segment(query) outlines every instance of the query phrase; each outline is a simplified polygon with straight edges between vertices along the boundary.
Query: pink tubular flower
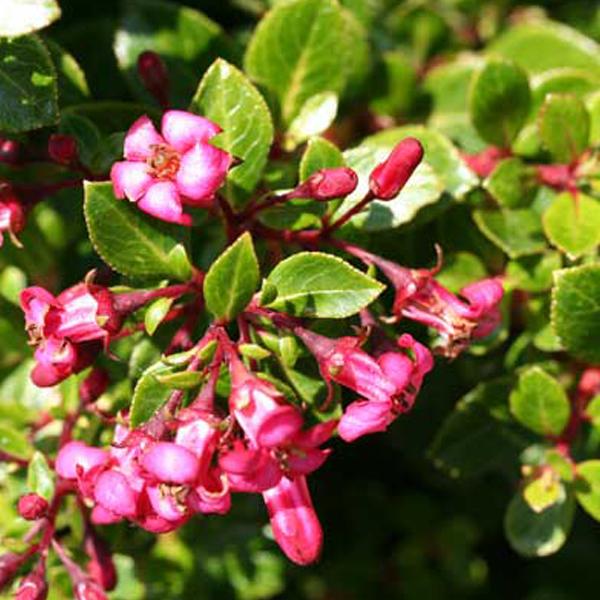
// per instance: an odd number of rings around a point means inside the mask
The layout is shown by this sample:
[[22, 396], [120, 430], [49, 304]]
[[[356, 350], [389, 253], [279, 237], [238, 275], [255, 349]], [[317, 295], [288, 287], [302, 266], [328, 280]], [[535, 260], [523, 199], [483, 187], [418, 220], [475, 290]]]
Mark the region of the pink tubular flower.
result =
[[300, 565], [307, 565], [316, 561], [320, 555], [323, 539], [323, 532], [311, 500], [305, 477], [297, 477], [293, 480], [283, 477], [278, 485], [263, 493], [263, 498], [267, 507], [275, 539], [283, 551], [290, 560]]
[[187, 484], [193, 482], [197, 478], [199, 467], [199, 462], [195, 455], [189, 450], [184, 447], [172, 442], [158, 442], [152, 446], [150, 450], [145, 454], [142, 460], [142, 466], [147, 472], [161, 482], [176, 484]]
[[125, 161], [115, 163], [110, 172], [116, 198], [126, 198], [136, 203], [141, 210], [164, 221], [187, 225], [191, 225], [191, 217], [183, 212], [183, 204], [205, 208], [210, 205], [217, 189], [221, 186], [232, 163], [232, 158], [230, 154], [210, 144], [209, 140], [221, 131], [219, 126], [207, 119], [185, 111], [169, 110], [162, 115], [162, 135], [158, 133], [148, 116], [142, 116], [133, 124], [126, 135], [124, 149]]
[[64, 445], [60, 450], [56, 459], [55, 468], [57, 474], [65, 479], [69, 479], [73, 480], [78, 478], [80, 469], [85, 473], [96, 467], [105, 465], [109, 459], [108, 453], [102, 449], [89, 446], [82, 442], [77, 441], [73, 441]]
[[424, 151], [420, 142], [414, 138], [409, 137], [398, 143], [385, 161], [376, 166], [370, 175], [369, 187], [373, 197], [382, 200], [390, 200], [397, 196], [417, 167], [422, 160]]

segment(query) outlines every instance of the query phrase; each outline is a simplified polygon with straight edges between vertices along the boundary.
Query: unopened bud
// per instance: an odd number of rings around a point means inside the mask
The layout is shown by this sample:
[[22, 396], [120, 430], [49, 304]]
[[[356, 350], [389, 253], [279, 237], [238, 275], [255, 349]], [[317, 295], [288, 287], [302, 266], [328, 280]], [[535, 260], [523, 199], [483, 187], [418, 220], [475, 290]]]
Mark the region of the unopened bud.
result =
[[338, 168], [321, 169], [313, 174], [289, 194], [288, 197], [293, 198], [309, 198], [320, 201], [326, 201], [346, 196], [354, 191], [358, 183], [358, 176], [353, 170], [347, 167], [340, 167]]
[[27, 554], [19, 554], [8, 552], [0, 556], [0, 590], [10, 583], [15, 576], [18, 570], [30, 556]]
[[370, 190], [374, 197], [381, 200], [389, 200], [395, 197], [404, 186], [423, 158], [423, 148], [420, 142], [414, 138], [406, 138], [396, 145], [386, 160], [375, 167], [371, 173], [369, 181]]
[[46, 515], [49, 507], [47, 500], [35, 493], [30, 493], [20, 497], [18, 501], [18, 511], [21, 517], [31, 521], [40, 519]]
[[48, 153], [51, 159], [57, 163], [65, 165], [71, 164], [78, 156], [77, 142], [73, 136], [61, 134], [54, 134], [50, 136], [48, 144]]
[[45, 566], [43, 561], [40, 561], [34, 570], [22, 580], [15, 594], [15, 600], [46, 600], [48, 593], [48, 587], [45, 574]]
[[0, 138], [0, 163], [17, 164], [18, 162], [20, 150], [20, 145], [17, 141], [4, 138]]
[[168, 88], [169, 84], [168, 77], [168, 73], [165, 64], [159, 55], [152, 51], [144, 51], [138, 57], [137, 65], [138, 73], [143, 84], [150, 94], [152, 94], [161, 106], [166, 107], [168, 104]]
[[81, 400], [85, 404], [90, 404], [96, 401], [106, 390], [110, 382], [107, 372], [103, 369], [99, 368], [94, 368], [81, 384], [79, 390]]

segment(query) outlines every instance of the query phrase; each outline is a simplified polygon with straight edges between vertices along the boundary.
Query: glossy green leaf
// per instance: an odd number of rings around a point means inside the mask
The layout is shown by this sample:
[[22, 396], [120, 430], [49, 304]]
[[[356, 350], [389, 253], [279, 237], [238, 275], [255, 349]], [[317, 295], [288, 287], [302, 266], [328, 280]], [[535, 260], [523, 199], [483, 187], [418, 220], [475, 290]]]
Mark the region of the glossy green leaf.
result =
[[85, 182], [85, 216], [89, 234], [94, 247], [103, 260], [116, 271], [132, 277], [166, 277], [187, 281], [191, 275], [191, 267], [183, 243], [186, 230], [180, 226], [168, 224], [144, 214], [131, 203], [114, 198], [112, 183]]
[[526, 165], [521, 159], [514, 157], [501, 160], [491, 174], [484, 182], [484, 186], [488, 191], [501, 206], [508, 208], [517, 208], [526, 207], [530, 205], [535, 194], [537, 181], [535, 170]]
[[529, 113], [530, 103], [530, 90], [526, 73], [513, 62], [495, 59], [488, 61], [485, 65], [475, 76], [471, 86], [469, 101], [469, 110], [473, 124], [483, 139], [492, 144], [503, 147], [509, 147], [524, 124]]
[[6, 424], [0, 424], [0, 451], [20, 459], [28, 459], [34, 450], [23, 432], [18, 431]]
[[144, 317], [144, 327], [149, 335], [153, 335], [168, 313], [174, 301], [174, 298], [159, 298], [147, 307]]
[[267, 282], [277, 288], [277, 296], [268, 306], [274, 309], [298, 316], [339, 319], [349, 317], [370, 304], [384, 289], [383, 285], [350, 265], [338, 257], [317, 252], [303, 252], [294, 255], [279, 263], [268, 276]]
[[165, 376], [173, 373], [173, 367], [164, 364], [160, 362], [152, 365], [146, 369], [138, 381], [135, 387], [132, 399], [130, 413], [130, 424], [133, 429], [148, 421], [164, 404], [167, 401], [173, 390], [166, 385], [159, 382], [156, 376]]
[[594, 264], [556, 271], [552, 297], [551, 321], [556, 334], [564, 348], [575, 356], [593, 364], [600, 362], [600, 346], [597, 342], [600, 338], [600, 265]]
[[333, 0], [292, 0], [276, 6], [261, 20], [249, 44], [245, 58], [245, 69], [249, 76], [268, 89], [277, 97], [283, 122], [287, 124], [291, 123], [307, 100], [323, 91], [340, 92], [346, 84], [348, 71], [346, 51], [348, 45], [346, 23], [340, 6]]
[[29, 35], [12, 39], [0, 38], [0, 130], [9, 133], [16, 133], [52, 125], [58, 121], [58, 100], [57, 75], [48, 50], [36, 35]]
[[345, 160], [340, 150], [334, 144], [323, 138], [319, 137], [315, 137], [308, 141], [305, 151], [300, 162], [299, 171], [299, 179], [303, 181], [316, 171], [325, 168], [333, 168], [345, 165]]
[[205, 377], [201, 372], [195, 371], [181, 371], [181, 372], [161, 374], [156, 374], [155, 377], [160, 384], [172, 389], [184, 390], [197, 388], [201, 384]]
[[208, 310], [219, 320], [230, 321], [234, 318], [247, 306], [258, 287], [260, 280], [259, 266], [250, 234], [245, 233], [223, 252], [211, 266], [204, 280], [204, 297]]
[[528, 557], [539, 557], [551, 555], [559, 550], [565, 542], [570, 532], [574, 515], [575, 503], [572, 495], [561, 486], [558, 500], [551, 506], [541, 512], [537, 513], [529, 506], [523, 497], [522, 493], [517, 492], [509, 504], [504, 523], [506, 535], [511, 545], [518, 553]]
[[58, 97], [60, 106], [66, 106], [77, 103], [84, 102], [89, 99], [90, 93], [85, 75], [82, 69], [73, 56], [58, 44], [52, 40], [45, 37], [44, 42], [50, 53], [57, 75]]
[[510, 394], [510, 409], [512, 414], [520, 423], [534, 432], [543, 435], [559, 435], [567, 424], [570, 414], [570, 405], [567, 395], [561, 386], [554, 378], [538, 367], [532, 367], [520, 375], [517, 388]]
[[600, 243], [600, 201], [581, 193], [575, 198], [569, 193], [565, 192], [557, 196], [543, 215], [543, 225], [545, 233], [551, 243], [572, 258], [576, 258], [595, 249]]
[[532, 97], [531, 115], [536, 116], [547, 95], [553, 93], [570, 93], [582, 99], [586, 94], [596, 91], [600, 83], [600, 73], [595, 74], [587, 70], [568, 67], [561, 67], [539, 73], [531, 79]]
[[485, 236], [507, 254], [511, 259], [542, 252], [546, 248], [546, 244], [539, 216], [533, 210], [525, 209], [483, 210], [479, 209], [473, 212], [474, 221]]
[[291, 123], [286, 133], [284, 140], [284, 146], [286, 150], [290, 151], [313, 136], [319, 135], [328, 129], [336, 117], [338, 106], [338, 98], [336, 94], [332, 92], [322, 92], [309, 98], [303, 105], [298, 114]]
[[542, 143], [550, 152], [557, 162], [569, 163], [578, 158], [588, 146], [590, 127], [590, 117], [582, 101], [573, 94], [551, 94], [546, 97], [539, 114], [538, 123]]
[[0, 19], [0, 37], [14, 37], [33, 32], [48, 26], [61, 17], [61, 10], [56, 0], [4, 0], [1, 6], [2, 12], [2, 19]]
[[252, 191], [260, 179], [273, 138], [273, 126], [269, 110], [263, 98], [242, 72], [222, 59], [218, 59], [206, 72], [202, 79], [190, 106], [190, 110], [203, 115], [219, 124], [224, 131], [210, 142], [226, 150], [244, 162], [232, 170], [228, 176], [225, 186], [228, 197], [238, 203], [247, 197], [248, 192]]
[[600, 521], [600, 460], [592, 459], [578, 464], [576, 468], [577, 472], [577, 478], [575, 486], [576, 497], [579, 503], [588, 514], [598, 521]]
[[27, 485], [31, 493], [35, 493], [49, 501], [51, 500], [54, 494], [55, 484], [55, 476], [46, 459], [42, 453], [36, 451], [33, 455], [29, 463], [27, 471]]
[[164, 60], [169, 76], [169, 95], [172, 103], [176, 106], [186, 106], [193, 94], [200, 75], [223, 50], [222, 31], [218, 25], [196, 10], [179, 4], [160, 0], [130, 0], [124, 4], [124, 10], [115, 37], [114, 48], [118, 64], [131, 88], [140, 99], [148, 101], [153, 99], [143, 86], [137, 71], [138, 56], [145, 51], [154, 51]]

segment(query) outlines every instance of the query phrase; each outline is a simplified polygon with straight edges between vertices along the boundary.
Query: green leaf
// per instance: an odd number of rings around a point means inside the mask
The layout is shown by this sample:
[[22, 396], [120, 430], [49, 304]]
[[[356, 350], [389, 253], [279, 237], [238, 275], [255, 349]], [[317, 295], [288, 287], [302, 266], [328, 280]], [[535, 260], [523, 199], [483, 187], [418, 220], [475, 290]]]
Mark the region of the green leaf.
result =
[[464, 287], [469, 284], [486, 277], [487, 273], [485, 266], [479, 258], [473, 254], [466, 252], [458, 252], [458, 253], [446, 256], [444, 258], [442, 271], [436, 276], [436, 280], [442, 285], [451, 291], [457, 293]]
[[404, 115], [409, 111], [415, 100], [417, 79], [415, 68], [404, 52], [400, 51], [387, 51], [382, 54], [382, 63], [374, 75], [374, 85], [370, 106], [377, 114], [394, 116], [399, 115]]
[[600, 82], [600, 73], [596, 74], [580, 69], [568, 67], [562, 67], [542, 72], [535, 76], [531, 79], [532, 93], [532, 99], [531, 116], [536, 116], [547, 95], [553, 93], [571, 93], [582, 99], [587, 94], [596, 91]]
[[271, 352], [265, 348], [259, 345], [251, 343], [246, 343], [242, 344], [239, 344], [238, 347], [240, 354], [248, 358], [256, 360], [262, 360], [271, 356]]
[[290, 257], [278, 264], [268, 276], [267, 282], [277, 288], [277, 298], [269, 303], [269, 307], [292, 315], [322, 318], [345, 318], [354, 314], [371, 303], [384, 289], [383, 285], [337, 257], [319, 252], [301, 252]]
[[581, 155], [588, 146], [590, 130], [590, 117], [585, 106], [581, 100], [572, 94], [549, 94], [540, 110], [538, 124], [542, 143], [550, 152], [556, 161], [564, 163], [570, 163]]
[[596, 428], [600, 427], [600, 394], [594, 397], [588, 404], [585, 409], [585, 414], [589, 419], [593, 426]]
[[27, 485], [31, 493], [35, 493], [49, 501], [51, 500], [54, 494], [55, 484], [54, 474], [43, 454], [37, 451], [33, 455], [29, 463], [27, 473]]
[[533, 432], [543, 435], [559, 435], [565, 427], [569, 419], [570, 413], [570, 405], [567, 395], [561, 386], [554, 378], [538, 367], [532, 367], [520, 375], [518, 386], [510, 395], [510, 410], [514, 417], [522, 424]]
[[146, 422], [165, 404], [172, 392], [172, 389], [158, 380], [157, 376], [164, 376], [173, 373], [173, 367], [165, 365], [162, 361], [152, 365], [142, 374], [135, 387], [132, 399], [130, 415], [130, 424], [133, 429]]
[[600, 522], [600, 460], [592, 459], [578, 464], [576, 468], [577, 476], [575, 491], [578, 502], [586, 512], [596, 520]]
[[191, 277], [191, 266], [187, 257], [183, 243], [185, 228], [163, 222], [146, 215], [129, 202], [115, 199], [111, 183], [86, 182], [84, 211], [90, 238], [94, 247], [103, 260], [116, 271], [128, 276], [141, 278], [148, 277], [162, 278], [167, 277], [185, 281]]
[[201, 384], [205, 377], [201, 372], [195, 371], [183, 371], [181, 372], [163, 374], [165, 375], [156, 374], [155, 377], [159, 383], [172, 389], [178, 389], [182, 390], [193, 389], [197, 387]]
[[20, 459], [27, 459], [32, 455], [33, 449], [26, 437], [25, 434], [10, 427], [8, 425], [0, 424], [0, 452], [3, 452]]
[[473, 217], [475, 222], [482, 233], [491, 241], [506, 253], [511, 259], [542, 252], [546, 248], [546, 244], [539, 216], [533, 211], [529, 209], [504, 209], [502, 210], [474, 210]]
[[543, 215], [543, 225], [545, 233], [551, 243], [571, 258], [575, 258], [592, 251], [600, 244], [600, 201], [581, 193], [574, 197], [569, 193], [565, 192], [557, 196]]
[[319, 135], [329, 128], [336, 116], [338, 107], [338, 95], [332, 92], [322, 92], [307, 99], [297, 116], [293, 120], [290, 125], [284, 139], [284, 149], [290, 151], [313, 136]]
[[35, 34], [12, 39], [0, 38], [0, 130], [6, 133], [16, 133], [52, 125], [58, 121], [57, 84], [57, 75], [48, 50]]
[[544, 471], [541, 475], [529, 482], [527, 484], [523, 490], [523, 497], [531, 509], [536, 513], [540, 513], [553, 505], [560, 499], [562, 486], [559, 479], [550, 471]]
[[168, 313], [174, 301], [174, 298], [159, 298], [153, 302], [147, 309], [144, 316], [144, 325], [145, 329], [149, 335], [153, 335], [161, 323]]
[[246, 232], [221, 254], [211, 266], [204, 280], [204, 296], [207, 308], [219, 320], [230, 321], [236, 317], [249, 303], [260, 282], [259, 266], [250, 234]]
[[44, 42], [49, 52], [57, 74], [58, 94], [60, 106], [64, 106], [87, 101], [90, 95], [90, 92], [84, 72], [73, 56], [58, 44], [52, 40], [45, 37]]
[[154, 51], [164, 60], [169, 76], [169, 94], [171, 102], [176, 106], [185, 106], [189, 101], [197, 84], [199, 74], [203, 73], [217, 55], [221, 54], [223, 49], [222, 32], [219, 26], [201, 13], [191, 8], [160, 0], [131, 0], [123, 4], [125, 7], [115, 37], [114, 48], [118, 64], [132, 90], [142, 101], [151, 101], [152, 97], [143, 86], [137, 71], [138, 56], [145, 51]]
[[530, 90], [526, 73], [512, 61], [494, 59], [489, 60], [481, 70], [475, 75], [471, 87], [469, 99], [469, 110], [473, 124], [483, 139], [494, 145], [508, 148], [524, 124], [529, 113], [530, 103]]
[[539, 73], [551, 69], [569, 67], [580, 68], [592, 74], [600, 76], [600, 48], [592, 39], [565, 25], [553, 21], [540, 19], [540, 20], [521, 23], [507, 29], [505, 33], [497, 37], [488, 47], [489, 53], [498, 54], [515, 61], [531, 73]]
[[306, 180], [310, 175], [319, 170], [325, 168], [331, 168], [343, 166], [345, 165], [344, 157], [338, 147], [324, 138], [318, 137], [310, 139], [300, 162], [299, 171], [299, 177], [301, 181]]
[[2, 18], [0, 21], [0, 37], [14, 37], [33, 32], [48, 26], [53, 22], [59, 19], [61, 15], [61, 11], [59, 6], [55, 0], [5, 0], [2, 4]]
[[524, 164], [522, 160], [514, 157], [501, 160], [491, 174], [484, 182], [484, 186], [488, 191], [501, 206], [508, 208], [517, 208], [526, 207], [530, 205], [534, 198], [537, 184], [536, 174], [534, 169]]
[[552, 282], [553, 272], [561, 268], [562, 264], [562, 259], [560, 253], [553, 251], [549, 251], [543, 254], [530, 256], [526, 256], [513, 260], [508, 263], [506, 271], [506, 284], [509, 289], [519, 289], [534, 293], [546, 291], [551, 288]]
[[460, 400], [453, 411], [440, 428], [428, 452], [436, 466], [448, 472], [453, 477], [471, 477], [516, 460], [519, 454], [529, 442], [513, 425], [507, 407], [507, 401], [511, 386], [511, 379], [503, 378], [480, 384]]
[[569, 352], [585, 361], [592, 363], [600, 363], [600, 346], [598, 342], [600, 338], [600, 265], [595, 264], [566, 269], [556, 272], [552, 294], [552, 300], [551, 319], [554, 330], [562, 346]]
[[248, 47], [245, 58], [245, 69], [249, 76], [270, 90], [278, 98], [282, 120], [288, 125], [297, 116], [301, 108], [308, 99], [322, 92], [341, 92], [346, 83], [348, 74], [348, 59], [345, 51], [349, 46], [347, 25], [341, 7], [333, 0], [292, 0], [276, 6], [263, 18], [256, 29]]
[[273, 125], [269, 110], [263, 98], [242, 72], [222, 59], [218, 59], [204, 74], [190, 106], [190, 110], [202, 114], [220, 125], [224, 131], [210, 142], [226, 150], [236, 157], [242, 159], [243, 163], [233, 169], [229, 174], [225, 185], [228, 197], [238, 203], [256, 187], [266, 163], [268, 154], [273, 138]]
[[558, 500], [551, 506], [541, 512], [537, 513], [527, 504], [521, 492], [517, 492], [509, 504], [504, 523], [505, 531], [510, 544], [521, 555], [531, 557], [539, 557], [551, 555], [559, 550], [565, 542], [570, 531], [574, 515], [575, 503], [572, 495], [565, 490], [564, 486], [560, 486], [560, 492]]

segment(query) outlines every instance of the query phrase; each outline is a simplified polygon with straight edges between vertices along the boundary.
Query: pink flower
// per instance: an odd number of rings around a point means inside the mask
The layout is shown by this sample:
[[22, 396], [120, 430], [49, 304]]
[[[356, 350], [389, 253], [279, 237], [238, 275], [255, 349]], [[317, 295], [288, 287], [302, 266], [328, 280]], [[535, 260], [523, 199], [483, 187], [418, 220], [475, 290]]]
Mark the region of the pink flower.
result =
[[112, 469], [103, 472], [98, 477], [95, 483], [94, 492], [94, 500], [107, 511], [119, 516], [131, 518], [135, 516], [137, 512], [137, 505], [138, 495], [134, 489], [130, 486], [128, 480], [121, 472]]
[[300, 565], [307, 565], [316, 561], [320, 555], [323, 539], [323, 532], [311, 500], [305, 477], [297, 477], [292, 480], [285, 477], [280, 480], [278, 485], [263, 493], [263, 498], [267, 507], [275, 539], [283, 551], [290, 560]]
[[64, 445], [60, 450], [57, 456], [55, 464], [55, 469], [58, 475], [66, 479], [76, 480], [78, 476], [78, 470], [81, 469], [84, 473], [89, 471], [95, 467], [105, 465], [109, 459], [108, 453], [102, 449], [89, 446], [82, 442], [77, 441], [73, 441]]
[[188, 449], [175, 443], [169, 442], [158, 442], [152, 446], [150, 450], [143, 456], [142, 463], [143, 468], [158, 481], [175, 484], [187, 484], [193, 482], [197, 478], [199, 467], [199, 462], [195, 455]]
[[221, 452], [219, 459], [219, 465], [226, 475], [232, 490], [236, 492], [258, 493], [274, 487], [282, 477], [282, 472], [276, 459], [272, 456], [272, 452], [266, 448], [246, 447], [242, 441], [238, 440], [230, 450]]
[[124, 147], [125, 161], [115, 163], [110, 172], [116, 198], [125, 198], [137, 203], [141, 210], [164, 221], [187, 225], [191, 225], [191, 217], [183, 212], [184, 204], [201, 207], [210, 206], [215, 192], [223, 183], [232, 162], [232, 156], [207, 142], [222, 130], [209, 120], [189, 112], [170, 110], [163, 114], [161, 129], [162, 135], [158, 133], [148, 116], [142, 116], [133, 124], [126, 135]]
[[0, 248], [3, 243], [3, 234], [8, 233], [11, 238], [18, 244], [15, 236], [25, 227], [25, 212], [21, 204], [9, 185], [0, 183]]

